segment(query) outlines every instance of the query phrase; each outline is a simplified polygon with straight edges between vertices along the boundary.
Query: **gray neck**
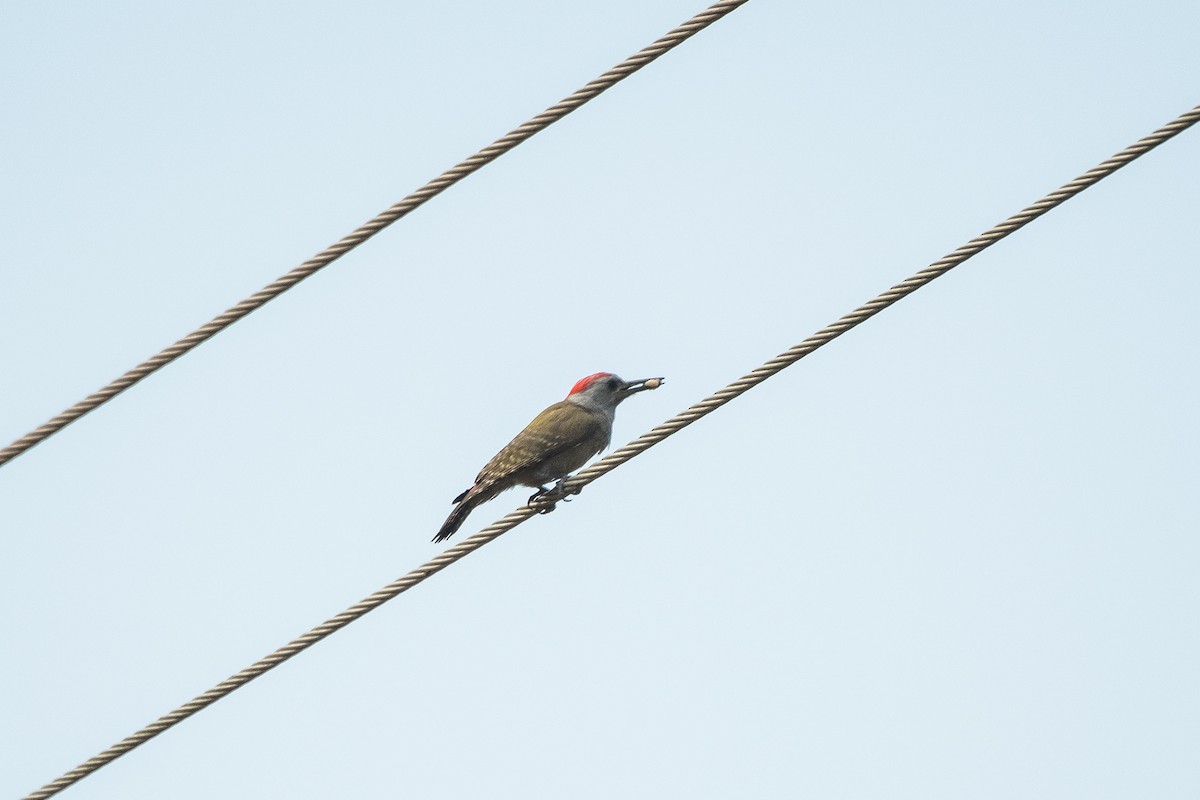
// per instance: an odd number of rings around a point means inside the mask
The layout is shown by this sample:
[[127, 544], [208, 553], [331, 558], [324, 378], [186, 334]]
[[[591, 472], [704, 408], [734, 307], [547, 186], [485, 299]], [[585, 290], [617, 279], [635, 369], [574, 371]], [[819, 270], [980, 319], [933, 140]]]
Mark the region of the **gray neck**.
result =
[[611, 403], [603, 402], [585, 392], [581, 392], [568, 397], [567, 401], [606, 418], [611, 424], [615, 417], [616, 403]]

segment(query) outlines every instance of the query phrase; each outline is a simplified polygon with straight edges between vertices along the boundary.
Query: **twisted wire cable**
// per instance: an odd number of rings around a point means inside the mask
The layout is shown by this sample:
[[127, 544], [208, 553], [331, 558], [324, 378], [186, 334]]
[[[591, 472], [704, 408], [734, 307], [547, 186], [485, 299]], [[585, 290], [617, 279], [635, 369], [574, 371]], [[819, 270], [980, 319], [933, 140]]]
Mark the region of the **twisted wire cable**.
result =
[[338, 241], [273, 282], [30, 432], [0, 450], [1, 466], [136, 384], [355, 248], [443, 191], [520, 144], [742, 5], [749, 0], [723, 0], [714, 4], [525, 123], [440, 175]]
[[723, 405], [920, 288], [1078, 194], [1092, 185], [1200, 121], [1200, 106], [1197, 106], [985, 232], [981, 234], [939, 260], [857, 308], [771, 360], [592, 465], [579, 471], [562, 486], [564, 492], [575, 492], [616, 467]]
[[[972, 240], [941, 259], [824, 328], [773, 359], [576, 474], [562, 485], [564, 493], [573, 493], [777, 373], [1059, 205], [1125, 165], [1200, 121], [1200, 106], [1196, 107]], [[551, 506], [540, 503], [521, 507], [304, 634], [43, 787], [27, 796], [24, 800], [44, 800], [208, 706], [438, 572]]]

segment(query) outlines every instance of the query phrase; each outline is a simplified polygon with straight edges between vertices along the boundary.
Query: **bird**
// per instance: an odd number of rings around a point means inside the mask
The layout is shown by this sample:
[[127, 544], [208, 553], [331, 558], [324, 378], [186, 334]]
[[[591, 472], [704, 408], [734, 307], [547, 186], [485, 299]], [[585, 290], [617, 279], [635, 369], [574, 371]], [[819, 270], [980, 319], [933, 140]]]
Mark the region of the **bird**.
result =
[[[434, 542], [444, 541], [458, 530], [475, 507], [518, 485], [538, 488], [528, 502], [560, 490], [564, 478], [610, 444], [616, 408], [623, 400], [641, 391], [656, 389], [664, 382], [663, 377], [626, 381], [611, 373], [599, 371], [576, 382], [565, 399], [551, 405], [539, 414], [483, 467], [472, 486], [453, 499], [454, 508], [434, 538]], [[546, 489], [546, 483], [559, 482], [554, 490]]]

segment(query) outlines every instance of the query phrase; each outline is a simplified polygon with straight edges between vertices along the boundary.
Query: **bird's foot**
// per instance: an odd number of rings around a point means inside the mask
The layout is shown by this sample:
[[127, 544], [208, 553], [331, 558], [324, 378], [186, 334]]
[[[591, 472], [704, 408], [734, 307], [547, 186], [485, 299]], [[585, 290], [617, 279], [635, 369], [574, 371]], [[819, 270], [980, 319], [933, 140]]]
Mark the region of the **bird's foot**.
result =
[[540, 514], [546, 514], [552, 512], [559, 501], [570, 502], [572, 496], [579, 494], [582, 489], [578, 488], [567, 490], [564, 485], [567, 478], [559, 478], [553, 488], [539, 487], [538, 491], [531, 495], [527, 504], [532, 507]]

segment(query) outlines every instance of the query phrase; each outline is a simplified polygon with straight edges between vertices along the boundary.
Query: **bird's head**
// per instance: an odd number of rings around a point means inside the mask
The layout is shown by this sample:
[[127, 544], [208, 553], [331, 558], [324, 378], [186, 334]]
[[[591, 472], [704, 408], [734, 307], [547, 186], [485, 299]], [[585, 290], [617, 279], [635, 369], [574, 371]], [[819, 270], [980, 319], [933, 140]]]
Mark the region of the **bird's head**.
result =
[[642, 391], [656, 389], [665, 381], [662, 377], [630, 381], [625, 381], [612, 373], [600, 372], [581, 379], [575, 384], [568, 395], [567, 399], [580, 405], [604, 409], [612, 409], [627, 397]]

